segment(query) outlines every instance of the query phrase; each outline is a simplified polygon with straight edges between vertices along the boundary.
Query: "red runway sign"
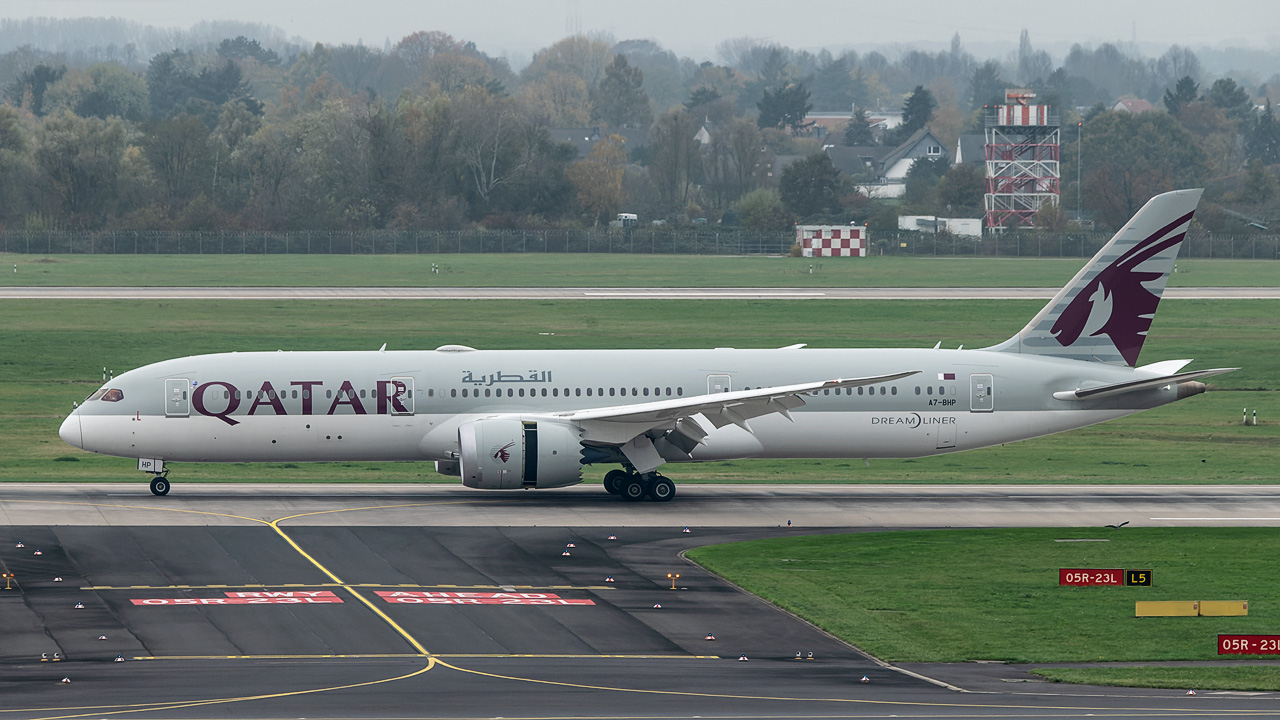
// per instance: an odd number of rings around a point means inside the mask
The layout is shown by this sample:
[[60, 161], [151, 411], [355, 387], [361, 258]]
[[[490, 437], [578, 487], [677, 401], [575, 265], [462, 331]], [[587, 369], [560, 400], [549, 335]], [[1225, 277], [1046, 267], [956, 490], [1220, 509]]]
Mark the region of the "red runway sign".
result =
[[1280, 635], [1227, 635], [1219, 634], [1218, 639], [1218, 654], [1222, 655], [1229, 654], [1271, 655], [1280, 654]]
[[378, 591], [375, 593], [387, 602], [397, 604], [460, 605], [524, 605], [587, 606], [594, 605], [594, 601], [587, 599], [564, 599], [553, 593], [515, 593], [405, 591]]
[[1124, 586], [1124, 571], [1120, 569], [1065, 569], [1060, 569], [1060, 586]]
[[305, 604], [342, 604], [343, 600], [330, 591], [249, 591], [245, 592], [226, 592], [224, 598], [168, 598], [132, 599], [130, 603], [140, 606], [206, 606], [284, 604], [288, 605]]

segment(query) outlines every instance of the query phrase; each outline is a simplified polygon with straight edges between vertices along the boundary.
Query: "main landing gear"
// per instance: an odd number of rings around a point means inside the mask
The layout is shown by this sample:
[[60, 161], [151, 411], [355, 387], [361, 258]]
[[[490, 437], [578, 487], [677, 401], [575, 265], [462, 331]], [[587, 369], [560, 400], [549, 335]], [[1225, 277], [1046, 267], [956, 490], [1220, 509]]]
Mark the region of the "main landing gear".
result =
[[159, 496], [163, 496], [167, 495], [170, 489], [170, 484], [167, 479], [168, 470], [167, 468], [161, 472], [155, 474], [150, 482], [150, 489], [153, 494]]
[[656, 473], [641, 474], [620, 469], [615, 469], [606, 474], [603, 482], [605, 490], [611, 494], [620, 496], [624, 501], [633, 502], [642, 500], [647, 497], [657, 502], [667, 502], [674, 498], [676, 491], [674, 483], [666, 477]]

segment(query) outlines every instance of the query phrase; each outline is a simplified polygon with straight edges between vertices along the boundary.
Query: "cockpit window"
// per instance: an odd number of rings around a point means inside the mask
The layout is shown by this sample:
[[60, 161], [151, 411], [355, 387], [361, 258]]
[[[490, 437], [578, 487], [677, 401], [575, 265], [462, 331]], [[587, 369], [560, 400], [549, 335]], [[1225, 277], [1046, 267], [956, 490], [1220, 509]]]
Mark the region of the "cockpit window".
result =
[[101, 399], [108, 389], [105, 388], [100, 388], [86, 399], [86, 402], [93, 401]]
[[118, 402], [123, 400], [124, 396], [122, 391], [118, 389], [107, 389], [101, 399], [105, 402]]

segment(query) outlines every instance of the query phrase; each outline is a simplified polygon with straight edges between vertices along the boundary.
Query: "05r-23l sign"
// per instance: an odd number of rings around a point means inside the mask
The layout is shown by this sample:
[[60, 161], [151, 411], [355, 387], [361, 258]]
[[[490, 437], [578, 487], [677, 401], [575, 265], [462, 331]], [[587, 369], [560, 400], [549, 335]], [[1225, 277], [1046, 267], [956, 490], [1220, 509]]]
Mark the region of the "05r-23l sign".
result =
[[1115, 569], [1092, 569], [1064, 568], [1059, 570], [1059, 586], [1152, 586], [1153, 572], [1148, 569], [1129, 570]]

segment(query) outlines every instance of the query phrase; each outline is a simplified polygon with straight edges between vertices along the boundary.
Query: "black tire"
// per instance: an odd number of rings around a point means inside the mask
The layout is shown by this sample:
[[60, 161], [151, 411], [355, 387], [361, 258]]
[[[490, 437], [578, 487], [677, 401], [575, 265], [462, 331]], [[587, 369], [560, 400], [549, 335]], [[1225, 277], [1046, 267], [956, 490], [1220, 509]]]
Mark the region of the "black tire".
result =
[[154, 495], [161, 496], [167, 495], [170, 489], [170, 484], [166, 478], [156, 477], [151, 480], [150, 487], [151, 491]]
[[622, 493], [622, 488], [629, 475], [626, 471], [619, 469], [610, 470], [604, 477], [603, 484], [605, 491], [612, 495], [618, 495]]
[[663, 476], [658, 476], [649, 486], [647, 493], [648, 497], [655, 501], [662, 502], [667, 502], [673, 499], [676, 493], [676, 488], [673, 482], [669, 479]]
[[621, 496], [624, 501], [631, 502], [641, 501], [647, 494], [645, 483], [638, 477], [630, 476], [622, 486]]

